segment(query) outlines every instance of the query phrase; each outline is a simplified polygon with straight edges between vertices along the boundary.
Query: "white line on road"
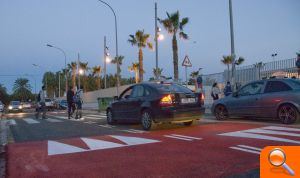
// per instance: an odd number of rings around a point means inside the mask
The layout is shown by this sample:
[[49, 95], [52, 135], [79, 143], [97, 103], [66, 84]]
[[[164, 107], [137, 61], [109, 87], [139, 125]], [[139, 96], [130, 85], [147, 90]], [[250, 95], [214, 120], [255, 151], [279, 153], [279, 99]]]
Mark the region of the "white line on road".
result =
[[40, 122], [30, 118], [25, 118], [23, 119], [26, 123], [31, 124], [35, 124], [40, 123]]
[[185, 138], [198, 140], [202, 140], [202, 138], [200, 138], [188, 136], [175, 134], [170, 134], [173, 136]]
[[57, 119], [47, 118], [46, 121], [55, 123], [58, 122], [64, 122], [62, 121]]
[[132, 133], [146, 133], [146, 131], [133, 129], [129, 129], [127, 130], [120, 130], [122, 131]]
[[245, 145], [238, 145], [236, 146], [248, 149], [257, 150], [255, 151], [260, 151], [263, 149], [259, 148]]
[[288, 132], [279, 131], [267, 130], [261, 129], [257, 128], [259, 129], [252, 129], [242, 131], [244, 132], [256, 133], [264, 134], [279, 135], [283, 135], [287, 136], [300, 137], [300, 134]]
[[105, 124], [107, 125], [98, 125], [98, 126], [106, 128], [114, 128], [116, 126], [109, 125]]
[[8, 121], [8, 124], [11, 125], [16, 125], [16, 121], [12, 119]]
[[247, 152], [249, 153], [260, 154], [260, 152], [256, 151], [243, 148], [235, 147], [228, 147], [235, 150], [237, 150]]
[[290, 128], [286, 127], [272, 126], [268, 126], [266, 127], [260, 128], [263, 129], [278, 130], [285, 131], [299, 131], [300, 133], [300, 129], [298, 128]]
[[106, 114], [101, 114], [97, 115], [87, 115], [85, 116], [97, 117], [101, 117], [105, 116], [106, 118]]
[[95, 124], [96, 122], [91, 121], [87, 121], [83, 123], [90, 124]]
[[190, 139], [179, 137], [174, 136], [170, 135], [164, 135], [164, 137], [172, 138], [182, 140], [188, 141], [192, 141], [192, 139]]
[[97, 120], [106, 119], [106, 117], [100, 117], [102, 116], [98, 117], [84, 116], [85, 119], [92, 119]]

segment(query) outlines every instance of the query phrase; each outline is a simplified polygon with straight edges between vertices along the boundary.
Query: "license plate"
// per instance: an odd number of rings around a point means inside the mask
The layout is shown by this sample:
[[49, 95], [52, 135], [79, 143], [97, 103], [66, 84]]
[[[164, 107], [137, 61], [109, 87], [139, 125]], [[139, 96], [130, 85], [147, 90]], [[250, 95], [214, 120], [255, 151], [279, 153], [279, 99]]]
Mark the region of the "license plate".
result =
[[196, 102], [195, 98], [182, 98], [181, 101], [182, 105], [183, 104], [195, 103]]

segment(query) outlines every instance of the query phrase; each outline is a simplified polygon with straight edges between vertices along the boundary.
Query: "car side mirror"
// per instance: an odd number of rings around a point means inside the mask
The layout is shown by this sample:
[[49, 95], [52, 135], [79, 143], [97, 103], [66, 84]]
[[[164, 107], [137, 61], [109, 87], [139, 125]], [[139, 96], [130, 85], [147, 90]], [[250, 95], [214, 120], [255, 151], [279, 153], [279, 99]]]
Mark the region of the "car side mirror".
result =
[[113, 98], [115, 101], [120, 99], [119, 98], [118, 96], [114, 96]]

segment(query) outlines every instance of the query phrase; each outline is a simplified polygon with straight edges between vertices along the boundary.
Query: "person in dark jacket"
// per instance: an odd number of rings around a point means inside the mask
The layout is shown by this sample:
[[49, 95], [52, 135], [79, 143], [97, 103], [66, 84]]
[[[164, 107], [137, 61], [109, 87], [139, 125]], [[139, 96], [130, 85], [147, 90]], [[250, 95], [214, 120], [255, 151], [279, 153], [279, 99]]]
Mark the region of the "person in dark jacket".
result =
[[230, 82], [228, 81], [224, 89], [224, 94], [225, 96], [229, 96], [232, 92], [232, 88]]
[[69, 90], [67, 92], [67, 96], [68, 110], [68, 119], [71, 119], [73, 111], [73, 107], [74, 103], [73, 99], [74, 97], [74, 90], [73, 92], [72, 87], [69, 87]]

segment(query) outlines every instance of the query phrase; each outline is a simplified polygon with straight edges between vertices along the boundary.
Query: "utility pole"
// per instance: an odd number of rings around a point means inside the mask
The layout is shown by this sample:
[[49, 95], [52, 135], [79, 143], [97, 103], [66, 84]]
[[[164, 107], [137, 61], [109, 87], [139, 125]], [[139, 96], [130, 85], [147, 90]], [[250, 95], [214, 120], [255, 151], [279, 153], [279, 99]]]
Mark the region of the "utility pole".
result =
[[79, 90], [81, 86], [80, 81], [80, 71], [79, 73], [80, 67], [79, 68], [80, 62], [80, 54], [78, 53], [77, 67], [77, 71], [78, 83], [78, 88]]
[[157, 16], [157, 4], [155, 1], [155, 48], [156, 56], [155, 54], [156, 60], [156, 71], [155, 76], [156, 80], [158, 80], [158, 76], [159, 78], [158, 73], [158, 32], [157, 19], [158, 21]]
[[60, 71], [58, 72], [59, 76], [59, 92], [58, 96], [60, 99], [61, 88], [60, 75]]
[[106, 42], [106, 36], [104, 36], [104, 86], [105, 90], [107, 87], [107, 83], [106, 70], [106, 66], [107, 60], [106, 62], [107, 55], [107, 51], [106, 47], [107, 49]]
[[236, 63], [235, 58], [236, 57], [235, 54], [234, 39], [233, 19], [232, 8], [232, 0], [229, 0], [229, 8], [230, 24], [230, 28], [231, 44], [231, 57], [233, 58], [232, 65], [232, 82], [233, 86], [235, 82], [235, 61]]

